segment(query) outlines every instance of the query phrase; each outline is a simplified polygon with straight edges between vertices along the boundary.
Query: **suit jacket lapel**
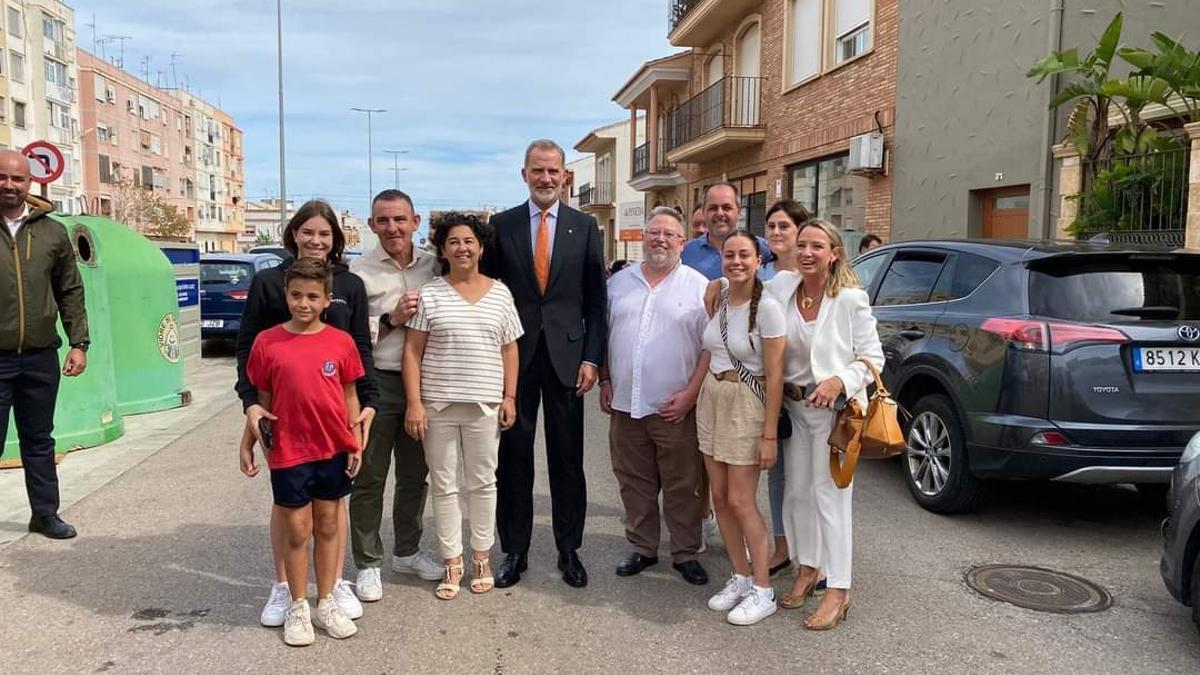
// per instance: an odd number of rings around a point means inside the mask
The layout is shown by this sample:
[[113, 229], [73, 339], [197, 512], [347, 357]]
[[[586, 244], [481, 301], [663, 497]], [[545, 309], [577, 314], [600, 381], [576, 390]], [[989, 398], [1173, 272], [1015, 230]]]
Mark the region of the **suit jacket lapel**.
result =
[[536, 292], [538, 290], [534, 271], [534, 253], [531, 233], [528, 201], [521, 206], [522, 218], [514, 219], [514, 226], [509, 233], [512, 239], [518, 259], [523, 263], [522, 278], [532, 279], [531, 285]]
[[556, 222], [548, 284], [547, 288], [553, 286], [561, 271], [566, 257], [566, 247], [575, 235], [574, 230], [576, 225], [570, 211], [568, 211], [566, 205], [560, 203]]

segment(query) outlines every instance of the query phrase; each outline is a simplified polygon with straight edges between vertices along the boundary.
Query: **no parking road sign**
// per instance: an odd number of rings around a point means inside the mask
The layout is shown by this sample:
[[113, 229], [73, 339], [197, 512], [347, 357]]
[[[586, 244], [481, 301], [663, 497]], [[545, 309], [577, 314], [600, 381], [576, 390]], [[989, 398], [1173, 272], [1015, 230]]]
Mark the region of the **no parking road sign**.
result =
[[22, 149], [21, 154], [28, 158], [32, 181], [44, 184], [48, 184], [58, 179], [64, 173], [64, 158], [60, 150], [54, 144], [44, 141], [35, 141], [30, 143]]

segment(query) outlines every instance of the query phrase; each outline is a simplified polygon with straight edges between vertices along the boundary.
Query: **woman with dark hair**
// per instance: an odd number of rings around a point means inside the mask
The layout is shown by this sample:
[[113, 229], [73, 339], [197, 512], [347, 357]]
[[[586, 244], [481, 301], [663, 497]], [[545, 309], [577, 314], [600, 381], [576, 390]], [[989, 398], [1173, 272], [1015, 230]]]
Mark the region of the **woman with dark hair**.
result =
[[472, 564], [471, 592], [488, 593], [495, 585], [488, 554], [494, 543], [496, 515], [496, 472], [501, 431], [510, 428], [516, 420], [516, 394], [519, 357], [516, 340], [524, 333], [511, 293], [505, 284], [480, 272], [479, 260], [492, 239], [492, 228], [475, 216], [450, 212], [432, 222], [432, 241], [443, 261], [444, 275], [422, 285], [417, 311], [408, 323], [402, 371], [408, 405], [405, 418], [406, 433], [423, 442], [429, 475], [436, 529], [446, 572], [434, 595], [443, 601], [457, 598], [464, 573], [459, 475], [463, 477], [467, 498]]
[[[778, 272], [787, 271], [798, 272], [796, 247], [797, 235], [801, 226], [811, 218], [809, 212], [797, 201], [786, 199], [775, 202], [766, 213], [766, 240], [776, 259], [763, 265], [759, 277], [765, 281], [773, 279]], [[768, 487], [773, 539], [773, 552], [769, 564], [769, 571], [772, 576], [788, 568], [790, 564], [783, 514], [783, 505], [785, 486], [785, 455], [780, 452], [768, 475]]]
[[778, 611], [770, 581], [768, 532], [757, 505], [756, 494], [760, 473], [775, 464], [778, 450], [778, 422], [782, 398], [782, 371], [785, 329], [783, 310], [772, 296], [763, 295], [764, 283], [756, 276], [762, 263], [756, 237], [743, 229], [730, 233], [722, 244], [722, 291], [703, 334], [702, 344], [712, 357], [696, 408], [697, 435], [710, 485], [714, 510], [734, 574], [721, 591], [708, 600], [709, 609], [726, 612], [729, 624], [752, 625]]
[[[377, 391], [372, 378], [373, 364], [366, 292], [362, 280], [351, 272], [343, 260], [345, 241], [337, 216], [329, 204], [321, 200], [311, 200], [300, 207], [288, 223], [283, 234], [283, 244], [290, 257], [279, 266], [258, 272], [252, 279], [242, 316], [236, 345], [237, 367], [236, 391], [242, 402], [246, 416], [242, 445], [263, 444], [259, 426], [263, 420], [275, 420], [275, 416], [259, 405], [258, 392], [247, 376], [246, 367], [254, 340], [260, 332], [285, 322], [290, 318], [284, 286], [285, 272], [299, 258], [316, 258], [325, 260], [333, 269], [333, 301], [322, 317], [323, 322], [349, 333], [354, 339], [366, 373], [356, 384], [362, 410], [352, 424], [361, 426], [364, 439], [368, 436], [371, 422], [374, 416]], [[291, 601], [283, 563], [284, 524], [272, 516], [270, 529], [276, 582], [262, 611], [259, 621], [266, 626], [282, 626]], [[333, 594], [336, 603], [349, 618], [362, 617], [363, 610], [349, 583], [340, 577], [344, 562], [348, 525], [346, 512], [343, 507], [339, 512], [339, 571]]]

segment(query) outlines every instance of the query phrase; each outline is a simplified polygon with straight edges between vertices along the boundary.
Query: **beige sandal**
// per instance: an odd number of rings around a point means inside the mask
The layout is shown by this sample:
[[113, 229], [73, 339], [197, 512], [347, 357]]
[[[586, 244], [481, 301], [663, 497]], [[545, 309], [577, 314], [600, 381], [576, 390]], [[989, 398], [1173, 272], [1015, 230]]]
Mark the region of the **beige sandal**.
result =
[[445, 564], [445, 573], [443, 581], [438, 585], [435, 591], [436, 597], [442, 600], [453, 600], [459, 595], [460, 589], [460, 584], [464, 571], [464, 566], [460, 557], [458, 564], [450, 563]]
[[473, 559], [474, 569], [473, 578], [470, 583], [470, 588], [473, 593], [478, 594], [486, 593], [494, 588], [494, 578], [492, 575], [490, 567], [490, 559], [486, 558], [482, 559]]

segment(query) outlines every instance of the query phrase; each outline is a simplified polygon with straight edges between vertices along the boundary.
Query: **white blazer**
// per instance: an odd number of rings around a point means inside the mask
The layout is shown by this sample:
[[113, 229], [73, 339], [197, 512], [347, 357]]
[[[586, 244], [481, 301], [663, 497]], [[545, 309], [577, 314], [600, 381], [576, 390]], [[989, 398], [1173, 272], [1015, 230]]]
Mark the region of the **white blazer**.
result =
[[[817, 384], [835, 375], [843, 381], [847, 397], [854, 397], [865, 412], [867, 402], [866, 388], [874, 380], [868, 368], [857, 359], [866, 358], [882, 371], [884, 358], [875, 318], [871, 310], [867, 293], [859, 288], [845, 288], [835, 298], [825, 297], [820, 306], [814, 329], [810, 354], [812, 371]], [[765, 284], [765, 290], [778, 300], [788, 313], [797, 311], [795, 296], [801, 280], [798, 274], [788, 271], [781, 271], [770, 281]], [[796, 348], [789, 343], [786, 349]]]

